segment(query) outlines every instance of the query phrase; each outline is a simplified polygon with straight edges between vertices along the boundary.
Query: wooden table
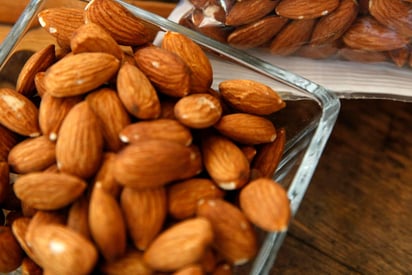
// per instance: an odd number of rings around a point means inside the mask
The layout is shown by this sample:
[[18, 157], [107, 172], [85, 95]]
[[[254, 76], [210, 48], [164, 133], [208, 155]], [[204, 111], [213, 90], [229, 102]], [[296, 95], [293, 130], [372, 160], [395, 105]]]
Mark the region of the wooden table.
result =
[[[311, 184], [296, 217], [291, 226], [285, 242], [280, 251], [272, 273], [279, 274], [412, 274], [412, 103], [378, 100], [343, 100], [340, 116], [315, 173]], [[173, 7], [170, 2], [163, 5], [154, 5], [158, 14], [167, 15]], [[0, 0], [5, 5], [17, 2]], [[144, 2], [143, 7], [150, 9], [150, 5]]]

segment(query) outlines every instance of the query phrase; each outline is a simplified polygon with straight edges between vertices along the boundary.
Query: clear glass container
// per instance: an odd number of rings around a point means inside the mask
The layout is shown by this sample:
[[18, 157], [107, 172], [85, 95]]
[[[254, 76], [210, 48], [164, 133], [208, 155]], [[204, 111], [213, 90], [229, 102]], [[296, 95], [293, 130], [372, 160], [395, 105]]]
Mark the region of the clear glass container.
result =
[[[276, 173], [272, 177], [286, 187], [290, 201], [292, 216], [296, 214], [310, 182], [334, 125], [340, 109], [340, 102], [336, 95], [319, 85], [294, 73], [275, 66], [244, 52], [213, 40], [203, 35], [157, 15], [124, 2], [118, 1], [136, 16], [159, 29], [159, 33], [154, 41], [155, 45], [161, 41], [163, 32], [168, 30], [179, 32], [187, 36], [205, 48], [212, 62], [214, 77], [214, 81], [212, 86], [216, 88], [219, 82], [226, 79], [238, 78], [253, 79], [264, 83], [280, 93], [287, 104], [286, 108], [272, 117], [276, 126], [285, 128], [287, 135], [287, 139], [285, 151]], [[31, 23], [32, 19], [37, 20], [36, 15], [40, 10], [57, 4], [52, 0], [45, 1], [31, 0], [20, 18], [2, 44], [0, 58], [1, 66], [0, 77], [2, 85], [8, 85], [12, 87], [15, 83], [19, 70], [30, 55], [44, 46], [56, 40], [37, 24]], [[273, 233], [260, 233], [261, 246], [257, 256], [250, 264], [239, 267], [235, 274], [268, 274], [285, 237], [288, 231]], [[68, 0], [60, 3], [68, 7], [83, 7], [88, 3], [77, 0]]]

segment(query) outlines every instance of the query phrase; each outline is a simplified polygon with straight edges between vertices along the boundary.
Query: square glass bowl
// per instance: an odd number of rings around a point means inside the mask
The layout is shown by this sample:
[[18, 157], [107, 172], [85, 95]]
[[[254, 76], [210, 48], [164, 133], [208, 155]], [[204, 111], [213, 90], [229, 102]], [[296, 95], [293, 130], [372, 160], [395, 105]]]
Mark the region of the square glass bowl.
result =
[[[338, 98], [323, 87], [309, 80], [259, 59], [244, 52], [213, 40], [203, 35], [155, 14], [126, 3], [122, 1], [118, 1], [133, 14], [159, 30], [154, 42], [156, 44], [160, 42], [164, 31], [175, 31], [185, 35], [205, 48], [212, 64], [214, 76], [213, 88], [216, 88], [221, 80], [239, 78], [257, 80], [269, 86], [279, 93], [287, 104], [285, 108], [272, 117], [276, 127], [286, 129], [286, 145], [282, 159], [273, 178], [286, 188], [289, 197], [292, 216], [296, 213], [308, 187], [323, 150], [333, 128], [340, 109], [340, 103]], [[2, 86], [14, 86], [20, 69], [31, 54], [50, 43], [54, 43], [55, 39], [44, 30], [32, 21], [37, 21], [36, 15], [40, 10], [52, 6], [57, 6], [54, 0], [43, 1], [39, 0], [31, 0], [21, 16], [3, 42], [0, 53], [0, 82]], [[278, 251], [288, 231], [269, 233], [260, 232], [260, 249], [255, 259], [250, 263], [236, 268], [235, 274], [268, 274], [275, 260]], [[86, 5], [85, 1], [75, 0], [57, 1], [67, 7], [82, 7]]]

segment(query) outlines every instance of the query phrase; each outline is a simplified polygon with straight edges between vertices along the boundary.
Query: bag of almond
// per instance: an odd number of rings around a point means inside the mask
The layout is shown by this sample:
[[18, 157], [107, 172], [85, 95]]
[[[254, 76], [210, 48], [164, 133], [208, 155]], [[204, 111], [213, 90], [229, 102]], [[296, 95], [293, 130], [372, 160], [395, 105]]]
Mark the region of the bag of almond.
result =
[[261, 0], [182, 0], [168, 18], [172, 20], [208, 36], [218, 41], [243, 50], [280, 67], [299, 74], [332, 90], [342, 98], [385, 98], [410, 101], [412, 97], [411, 86], [412, 50], [410, 40], [412, 36], [412, 1], [405, 0]]

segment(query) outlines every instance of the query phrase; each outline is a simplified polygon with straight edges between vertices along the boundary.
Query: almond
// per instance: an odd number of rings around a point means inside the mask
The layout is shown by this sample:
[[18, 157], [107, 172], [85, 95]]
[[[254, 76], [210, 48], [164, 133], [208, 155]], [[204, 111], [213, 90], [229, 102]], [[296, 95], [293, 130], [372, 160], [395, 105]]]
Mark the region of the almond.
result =
[[105, 144], [105, 148], [110, 151], [116, 152], [121, 149], [123, 145], [119, 137], [119, 135], [122, 129], [131, 123], [131, 119], [126, 109], [122, 103], [116, 91], [108, 88], [102, 88], [87, 95], [86, 100], [101, 122], [101, 127]]
[[222, 107], [219, 100], [215, 97], [207, 93], [198, 93], [186, 96], [182, 98], [175, 104], [174, 109], [174, 113], [177, 120], [188, 127], [197, 129], [206, 128], [211, 126], [215, 124], [220, 118], [222, 114]]
[[173, 97], [181, 97], [187, 95], [190, 91], [190, 72], [188, 67], [184, 61], [177, 55], [167, 50], [153, 46], [151, 47], [145, 47], [136, 51], [134, 55], [137, 65], [146, 75], [156, 88], [160, 92]]
[[332, 58], [336, 55], [339, 50], [339, 46], [340, 40], [336, 40], [329, 43], [325, 43], [320, 45], [314, 45], [310, 44], [304, 45], [298, 49], [295, 53], [295, 55], [308, 58], [317, 59], [321, 59]]
[[0, 161], [7, 161], [8, 154], [12, 147], [20, 141], [20, 139], [18, 135], [7, 128], [0, 124]]
[[252, 181], [240, 191], [239, 200], [240, 206], [242, 210], [251, 222], [263, 230], [271, 232], [278, 231], [286, 231], [291, 217], [291, 213], [288, 196], [285, 190], [279, 183], [267, 178], [261, 178]]
[[129, 145], [118, 153], [114, 166], [114, 177], [120, 184], [134, 188], [141, 188], [161, 186], [169, 183], [173, 181], [193, 176], [187, 174], [187, 169], [196, 158], [196, 154], [191, 148], [172, 141], [162, 140], [153, 140], [142, 141]]
[[27, 255], [33, 260], [37, 263], [38, 263], [31, 249], [26, 240], [26, 234], [28, 230], [30, 222], [31, 222], [31, 218], [25, 217], [20, 217], [16, 219], [12, 223], [11, 227], [13, 234], [20, 246], [23, 250], [25, 253]]
[[35, 137], [40, 135], [40, 131], [38, 121], [38, 110], [34, 103], [24, 96], [18, 93], [14, 90], [9, 88], [0, 88], [0, 108], [2, 111], [0, 115], [0, 124], [4, 126], [12, 131], [16, 133], [24, 136]]
[[117, 78], [117, 88], [120, 99], [130, 114], [139, 119], [152, 119], [160, 117], [160, 102], [155, 89], [145, 74], [135, 66], [128, 63], [124, 63], [119, 70]]
[[[7, 195], [8, 195], [8, 189], [10, 188], [9, 183], [9, 166], [7, 162], [5, 161], [0, 161], [0, 204], [5, 200]], [[0, 225], [2, 224], [4, 223], [0, 223]]]
[[70, 205], [67, 216], [67, 227], [73, 230], [88, 239], [91, 239], [91, 236], [89, 222], [89, 196], [83, 195]]
[[177, 219], [183, 219], [192, 217], [195, 215], [198, 202], [202, 199], [209, 198], [221, 198], [224, 196], [225, 192], [219, 188], [212, 180], [205, 178], [193, 178], [177, 182], [168, 187], [167, 191], [168, 197], [168, 211], [171, 216]]
[[388, 52], [389, 57], [392, 61], [394, 63], [399, 67], [403, 67], [406, 63], [407, 64], [409, 57], [409, 47], [403, 47], [403, 48], [392, 50]]
[[49, 272], [52, 274], [89, 274], [93, 269], [97, 262], [98, 254], [96, 249], [92, 243], [74, 231], [64, 226], [60, 225], [51, 224], [49, 225], [41, 225], [35, 232], [32, 245], [35, 253], [39, 258], [45, 273]]
[[114, 175], [114, 166], [116, 158], [116, 153], [110, 152], [105, 152], [103, 155], [102, 162], [93, 180], [94, 183], [99, 182], [104, 190], [109, 193], [114, 197], [118, 199], [122, 189], [122, 186], [115, 180]]
[[45, 71], [48, 67], [54, 63], [56, 58], [55, 51], [55, 44], [51, 44], [38, 51], [33, 54], [25, 63], [19, 73], [18, 78], [16, 84], [16, 91], [28, 97], [35, 95], [35, 84], [34, 80], [37, 73]]
[[85, 10], [85, 22], [87, 23], [92, 22], [97, 24], [104, 28], [120, 45], [131, 45], [135, 46], [144, 44], [150, 41], [153, 37], [153, 32], [147, 27], [143, 21], [132, 14], [120, 4], [112, 0], [96, 0], [89, 2]]
[[387, 51], [404, 47], [409, 43], [409, 38], [400, 34], [393, 30], [380, 23], [372, 17], [368, 16], [364, 16], [357, 19], [349, 29], [345, 33], [343, 36], [343, 40], [346, 45], [351, 48], [355, 49], [359, 49], [369, 51]]
[[219, 90], [224, 101], [237, 110], [248, 113], [259, 115], [267, 115], [284, 108], [286, 104], [277, 92], [270, 87], [262, 83], [253, 80], [239, 79], [234, 79], [230, 80], [224, 80], [219, 83]]
[[315, 19], [304, 19], [300, 20], [293, 20], [288, 23], [274, 38], [270, 43], [269, 49], [272, 54], [284, 56], [290, 55], [296, 52], [299, 48], [307, 43], [311, 36], [313, 28], [315, 24]]
[[240, 265], [245, 263], [252, 259], [257, 254], [257, 242], [256, 233], [251, 224], [241, 210], [232, 204], [221, 199], [207, 199], [200, 202], [198, 206], [197, 213], [198, 217], [203, 217], [209, 220], [212, 226], [214, 234], [214, 239], [213, 246], [221, 256], [230, 263], [236, 265]]
[[313, 45], [319, 45], [329, 43], [341, 37], [345, 32], [352, 24], [356, 20], [359, 10], [359, 6], [357, 2], [353, 0], [343, 0], [335, 10], [319, 19], [314, 28], [310, 42]]
[[288, 21], [288, 19], [283, 17], [271, 15], [245, 25], [241, 25], [231, 32], [226, 41], [231, 45], [240, 48], [246, 49], [259, 47], [272, 39], [281, 29]]
[[280, 1], [278, 0], [245, 0], [241, 1], [237, 1], [230, 10], [226, 17], [225, 24], [231, 26], [237, 26], [247, 24], [262, 18], [273, 11]]
[[352, 61], [364, 63], [377, 62], [383, 62], [388, 60], [387, 52], [379, 51], [373, 51], [344, 47], [338, 50], [338, 56], [344, 59]]
[[14, 236], [10, 227], [4, 226], [0, 226], [0, 272], [5, 273], [11, 272], [18, 268], [22, 262], [23, 258], [23, 251], [19, 245], [19, 244]]
[[282, 1], [277, 5], [276, 9], [276, 13], [280, 16], [292, 19], [314, 19], [328, 14], [335, 10], [339, 6], [340, 0], [320, 0], [316, 1], [306, 0], [288, 0], [286, 1]]
[[73, 34], [70, 41], [70, 45], [71, 51], [75, 54], [86, 52], [102, 52], [106, 53], [111, 54], [117, 58], [122, 61], [124, 53], [120, 47], [110, 34], [106, 32], [106, 30], [97, 24], [90, 22], [83, 25], [76, 29]]
[[222, 117], [214, 126], [221, 134], [239, 143], [252, 145], [271, 142], [275, 140], [277, 135], [275, 127], [270, 120], [260, 116], [250, 114], [242, 113], [235, 113], [222, 116]]
[[70, 39], [74, 31], [79, 27], [84, 24], [84, 11], [80, 9], [75, 8], [59, 7], [51, 8], [45, 9], [39, 12], [37, 16], [40, 24], [48, 33], [55, 37], [59, 45], [64, 48], [70, 48]]
[[92, 191], [89, 204], [89, 214], [88, 216], [91, 235], [96, 245], [106, 261], [112, 261], [121, 257], [126, 252], [126, 227], [122, 212], [119, 204], [115, 198], [104, 190], [99, 182], [96, 182]]
[[44, 83], [44, 79], [45, 73], [43, 70], [42, 72], [38, 72], [34, 77], [34, 82], [35, 88], [37, 92], [37, 94], [41, 97], [46, 93], [46, 89]]
[[238, 146], [228, 138], [218, 135], [203, 136], [201, 149], [203, 158], [203, 162], [207, 172], [216, 184], [221, 188], [227, 190], [231, 190], [240, 188], [248, 182], [250, 173], [249, 163], [245, 156]]
[[34, 172], [20, 176], [12, 186], [17, 197], [32, 207], [44, 210], [54, 210], [68, 205], [77, 199], [84, 191], [86, 187], [86, 182], [77, 177], [61, 173], [53, 173]]
[[103, 137], [100, 126], [100, 121], [89, 105], [86, 101], [82, 101], [72, 108], [62, 123], [59, 133], [59, 137], [56, 144], [56, 158], [59, 169], [63, 172], [72, 174], [86, 179], [92, 177], [97, 171], [101, 163], [103, 151]]
[[52, 95], [52, 96], [61, 97], [80, 95], [87, 93], [103, 84], [112, 78], [119, 68], [119, 60], [111, 54], [95, 52], [86, 52], [66, 56], [48, 68], [43, 79], [46, 91]]
[[[119, 135], [121, 140], [126, 143], [133, 143], [138, 142], [142, 140], [149, 139], [160, 139], [174, 141], [187, 146], [191, 144], [192, 140], [192, 135], [190, 129], [185, 126], [176, 120], [172, 119], [161, 118], [156, 120], [146, 121], [141, 121], [127, 125], [124, 129], [122, 129]], [[168, 134], [164, 135], [166, 131]]]
[[161, 47], [172, 52], [176, 54], [186, 63], [190, 70], [190, 93], [206, 93], [210, 87], [212, 83], [213, 78], [213, 74], [212, 67], [210, 61], [205, 53], [200, 46], [193, 41], [187, 37], [179, 33], [175, 32], [168, 31], [164, 35], [163, 39], [161, 43]]
[[41, 171], [45, 169], [51, 165], [56, 162], [55, 147], [55, 143], [51, 141], [45, 136], [40, 136], [38, 137], [26, 139], [15, 146], [11, 150], [8, 157], [8, 162], [13, 172], [18, 173], [24, 174], [30, 172]]
[[200, 218], [193, 218], [182, 221], [165, 230], [155, 239], [144, 253], [144, 260], [148, 266], [156, 270], [163, 271], [174, 271], [193, 263], [197, 262], [203, 255], [213, 240], [213, 233], [211, 225], [207, 219], [199, 217]]
[[58, 137], [59, 131], [62, 123], [64, 119], [70, 110], [78, 103], [82, 100], [82, 96], [62, 97], [55, 97], [48, 93], [44, 93], [42, 97], [39, 108], [39, 125], [43, 135], [47, 136], [52, 141], [56, 141]]
[[129, 233], [133, 241], [135, 247], [140, 250], [146, 250], [152, 241], [153, 241], [163, 228], [167, 212], [166, 205], [166, 193], [164, 187], [163, 186], [155, 188], [150, 188], [139, 190], [126, 187], [123, 190], [121, 194], [121, 206], [125, 219]]
[[149, 268], [143, 260], [143, 253], [139, 251], [135, 250], [128, 250], [124, 256], [115, 261], [103, 263], [100, 269], [104, 274], [109, 275], [116, 275], [133, 274], [146, 275], [150, 275], [154, 274], [153, 270]]

